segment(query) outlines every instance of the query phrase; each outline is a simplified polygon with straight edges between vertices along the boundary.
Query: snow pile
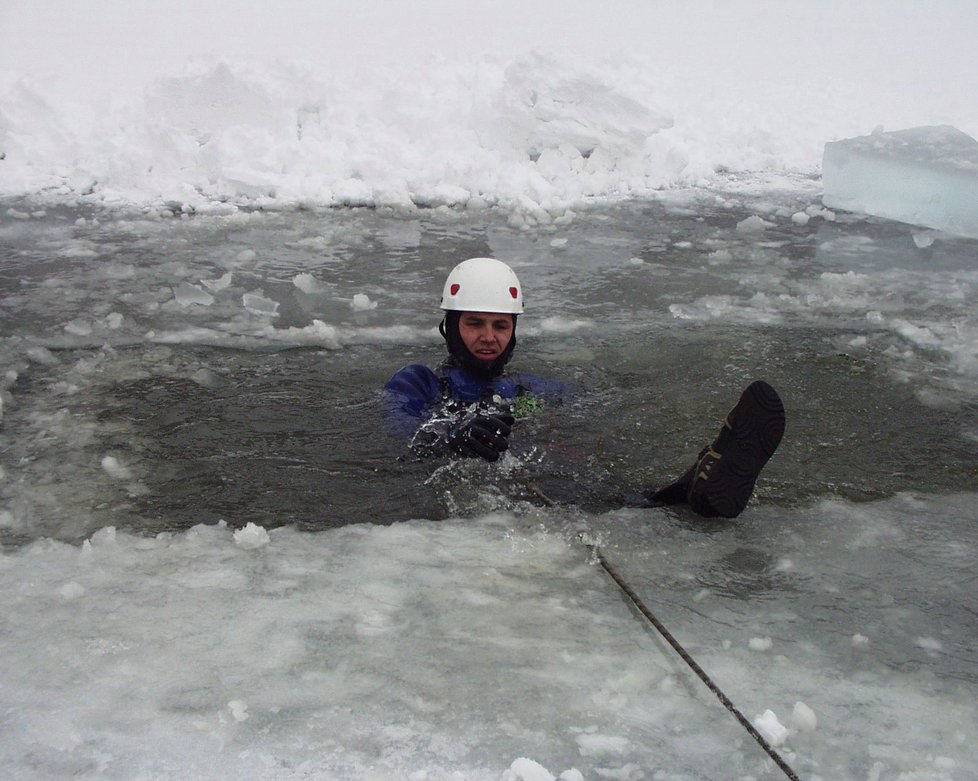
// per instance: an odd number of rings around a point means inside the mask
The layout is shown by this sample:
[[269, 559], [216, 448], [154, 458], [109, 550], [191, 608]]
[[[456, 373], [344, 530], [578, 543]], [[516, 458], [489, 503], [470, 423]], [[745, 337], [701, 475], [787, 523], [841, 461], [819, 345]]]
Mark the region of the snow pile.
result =
[[238, 206], [353, 205], [421, 206], [499, 204], [515, 207], [548, 222], [585, 197], [648, 191], [677, 181], [694, 181], [707, 171], [691, 171], [676, 144], [655, 137], [672, 122], [647, 96], [640, 100], [626, 94], [613, 79], [593, 75], [548, 58], [534, 57], [512, 63], [462, 63], [446, 69], [435, 84], [403, 80], [399, 74], [382, 71], [358, 87], [287, 65], [260, 70], [232, 61], [193, 67], [151, 85], [139, 99], [86, 122], [49, 107], [36, 89], [20, 79], [0, 93], [14, 114], [0, 117], [0, 135], [5, 153], [2, 195], [41, 190], [57, 198], [93, 197], [106, 204], [154, 204], [175, 212], [228, 213]]
[[[235, 36], [214, 37], [214, 19], [198, 6], [176, 0], [163, 10], [143, 2], [112, 9], [112, 25], [95, 14], [79, 17], [69, 8], [45, 20], [43, 10], [8, 15], [0, 38], [0, 195], [39, 194], [54, 200], [82, 199], [110, 206], [141, 206], [176, 214], [233, 212], [240, 207], [285, 208], [335, 205], [501, 207], [534, 224], [558, 219], [583, 199], [643, 195], [659, 188], [708, 182], [735, 173], [761, 172], [765, 177], [818, 173], [824, 142], [865, 133], [879, 124], [894, 128], [948, 121], [967, 133], [978, 133], [977, 80], [970, 62], [970, 10], [967, 3], [895, 9], [885, 2], [808, 6], [759, 3], [728, 8], [705, 2], [628, 3], [606, 15], [586, 3], [514, 2], [433, 3], [408, 11], [386, 3], [364, 3], [356, 15], [284, 1], [270, 17], [263, 7], [227, 7], [235, 22]], [[132, 13], [160, 45], [134, 53], [130, 40], [105, 40], [99, 59], [88, 55]], [[57, 35], [66, 24], [74, 24], [67, 42]], [[68, 50], [84, 42], [84, 56], [72, 57]]]

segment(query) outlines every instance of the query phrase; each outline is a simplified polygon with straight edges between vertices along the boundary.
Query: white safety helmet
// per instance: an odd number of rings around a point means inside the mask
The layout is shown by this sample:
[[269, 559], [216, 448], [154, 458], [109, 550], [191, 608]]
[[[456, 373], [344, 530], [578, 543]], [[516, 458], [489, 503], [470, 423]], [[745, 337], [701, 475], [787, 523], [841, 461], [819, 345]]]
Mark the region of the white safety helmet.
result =
[[515, 314], [523, 314], [523, 299], [522, 288], [516, 275], [508, 265], [496, 259], [483, 257], [468, 259], [458, 264], [449, 274], [444, 286], [440, 306], [441, 310]]

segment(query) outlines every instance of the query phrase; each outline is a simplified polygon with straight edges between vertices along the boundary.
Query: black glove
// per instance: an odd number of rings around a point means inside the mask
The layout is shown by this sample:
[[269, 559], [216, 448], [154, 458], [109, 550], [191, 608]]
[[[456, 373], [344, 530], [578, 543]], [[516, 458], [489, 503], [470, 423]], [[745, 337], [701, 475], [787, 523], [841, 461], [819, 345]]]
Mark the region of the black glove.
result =
[[463, 422], [449, 432], [448, 439], [449, 445], [465, 456], [477, 456], [492, 462], [498, 460], [501, 454], [508, 449], [508, 437], [515, 420], [513, 416], [505, 413], [482, 414]]

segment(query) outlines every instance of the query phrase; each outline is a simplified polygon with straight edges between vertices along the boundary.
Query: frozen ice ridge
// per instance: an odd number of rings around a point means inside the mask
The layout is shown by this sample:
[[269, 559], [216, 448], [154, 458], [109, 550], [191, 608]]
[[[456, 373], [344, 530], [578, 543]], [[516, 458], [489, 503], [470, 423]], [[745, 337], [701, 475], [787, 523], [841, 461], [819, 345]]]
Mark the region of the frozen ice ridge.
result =
[[978, 238], [978, 141], [950, 125], [917, 127], [893, 132], [874, 131], [871, 135], [825, 143], [823, 159], [823, 202], [827, 207], [877, 216], [931, 228], [962, 236]]

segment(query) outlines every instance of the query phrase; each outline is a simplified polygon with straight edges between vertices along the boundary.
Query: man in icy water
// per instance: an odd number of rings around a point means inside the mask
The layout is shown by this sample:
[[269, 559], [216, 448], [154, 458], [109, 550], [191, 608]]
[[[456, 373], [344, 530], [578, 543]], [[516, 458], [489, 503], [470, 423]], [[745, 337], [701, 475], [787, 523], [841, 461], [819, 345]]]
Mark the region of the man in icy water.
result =
[[[490, 258], [473, 258], [458, 264], [445, 281], [440, 307], [446, 313], [440, 327], [450, 356], [435, 370], [416, 363], [400, 369], [384, 387], [396, 410], [413, 432], [411, 448], [422, 455], [450, 452], [494, 462], [509, 448], [509, 438], [517, 422], [548, 400], [558, 399], [566, 386], [536, 376], [508, 376], [504, 370], [515, 349], [517, 317], [523, 313], [523, 291], [516, 274], [503, 262]], [[696, 513], [708, 517], [735, 517], [747, 506], [759, 474], [781, 441], [785, 423], [784, 407], [775, 389], [761, 380], [750, 384], [724, 422], [715, 441], [700, 452], [691, 468], [667, 487], [646, 492], [646, 506], [687, 503]]]

